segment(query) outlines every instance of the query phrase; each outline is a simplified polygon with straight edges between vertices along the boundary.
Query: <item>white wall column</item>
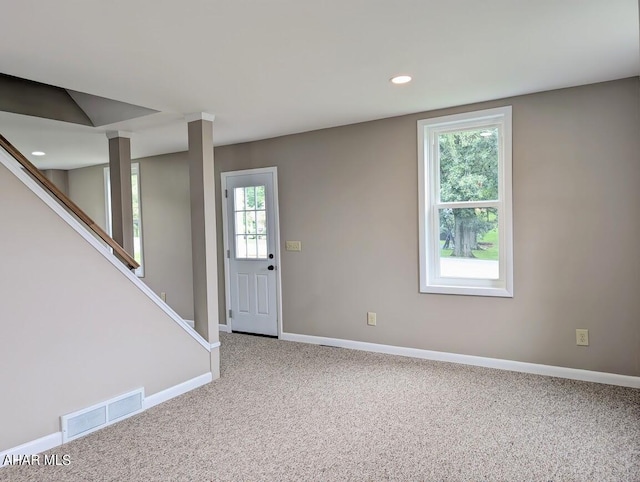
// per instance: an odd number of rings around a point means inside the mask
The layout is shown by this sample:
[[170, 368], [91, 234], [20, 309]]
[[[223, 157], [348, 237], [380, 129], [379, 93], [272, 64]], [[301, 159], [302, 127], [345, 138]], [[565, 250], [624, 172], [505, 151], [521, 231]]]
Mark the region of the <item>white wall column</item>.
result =
[[[189, 163], [191, 215], [192, 260], [193, 272], [194, 312], [195, 330], [213, 345], [217, 345], [219, 338], [216, 229], [214, 159], [213, 142], [213, 115], [205, 113], [197, 113], [184, 116], [188, 123]], [[212, 371], [214, 378], [219, 376], [219, 351], [216, 347], [212, 352]]]
[[130, 140], [131, 134], [119, 131], [109, 131], [107, 135], [109, 142], [109, 155], [112, 225], [112, 236], [132, 257], [134, 253], [131, 173], [131, 159]]

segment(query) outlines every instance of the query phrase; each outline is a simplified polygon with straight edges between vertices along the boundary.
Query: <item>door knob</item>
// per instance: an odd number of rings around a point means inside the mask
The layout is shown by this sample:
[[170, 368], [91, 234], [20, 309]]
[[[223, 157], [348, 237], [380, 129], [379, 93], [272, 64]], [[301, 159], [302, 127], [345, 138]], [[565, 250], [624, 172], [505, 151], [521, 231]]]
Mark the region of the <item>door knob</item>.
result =
[[269, 265], [267, 269], [271, 271], [275, 269], [276, 268], [272, 265]]

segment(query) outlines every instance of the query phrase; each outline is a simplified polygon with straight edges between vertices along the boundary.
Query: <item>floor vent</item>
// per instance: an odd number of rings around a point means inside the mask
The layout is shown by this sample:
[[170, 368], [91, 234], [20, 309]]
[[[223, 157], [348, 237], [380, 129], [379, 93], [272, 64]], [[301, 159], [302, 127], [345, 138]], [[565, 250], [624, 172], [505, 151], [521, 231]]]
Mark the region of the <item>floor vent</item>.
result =
[[63, 443], [73, 440], [141, 412], [144, 405], [144, 389], [142, 388], [67, 415], [61, 416], [62, 433]]

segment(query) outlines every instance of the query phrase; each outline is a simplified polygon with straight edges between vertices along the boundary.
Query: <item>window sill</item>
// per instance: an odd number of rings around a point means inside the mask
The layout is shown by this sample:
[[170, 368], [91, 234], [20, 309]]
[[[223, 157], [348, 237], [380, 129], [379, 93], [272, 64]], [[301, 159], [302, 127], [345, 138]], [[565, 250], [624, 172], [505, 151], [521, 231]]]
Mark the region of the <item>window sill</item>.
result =
[[470, 287], [454, 286], [432, 285], [420, 286], [420, 293], [435, 294], [461, 295], [472, 296], [481, 296], [496, 297], [513, 298], [513, 291], [505, 288], [487, 287]]

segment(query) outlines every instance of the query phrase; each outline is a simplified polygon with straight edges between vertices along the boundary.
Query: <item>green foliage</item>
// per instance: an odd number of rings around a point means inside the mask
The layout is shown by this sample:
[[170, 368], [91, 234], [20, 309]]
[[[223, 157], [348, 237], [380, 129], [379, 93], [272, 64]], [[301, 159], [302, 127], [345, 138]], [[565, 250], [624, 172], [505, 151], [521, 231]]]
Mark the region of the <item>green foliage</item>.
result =
[[[265, 186], [251, 186], [236, 188], [234, 193], [235, 197], [235, 203], [234, 208], [236, 212], [236, 228], [240, 234], [254, 235], [257, 234], [266, 234], [266, 227]], [[251, 237], [246, 239], [255, 239]]]
[[[498, 133], [496, 128], [464, 130], [438, 134], [440, 177], [440, 202], [455, 202], [496, 200], [498, 196]], [[440, 218], [441, 237], [454, 234], [455, 241], [451, 256], [476, 257], [485, 258], [477, 255], [475, 251], [482, 251], [478, 245], [478, 238], [496, 227], [497, 221], [495, 210], [488, 208], [441, 209]]]
[[[440, 202], [452, 202], [494, 200], [498, 197], [498, 158], [497, 129], [468, 130], [440, 134], [438, 138], [440, 157]], [[492, 133], [484, 137], [483, 134]]]
[[265, 186], [245, 187], [244, 189], [245, 191], [246, 210], [252, 210], [256, 209], [260, 210], [265, 209]]

